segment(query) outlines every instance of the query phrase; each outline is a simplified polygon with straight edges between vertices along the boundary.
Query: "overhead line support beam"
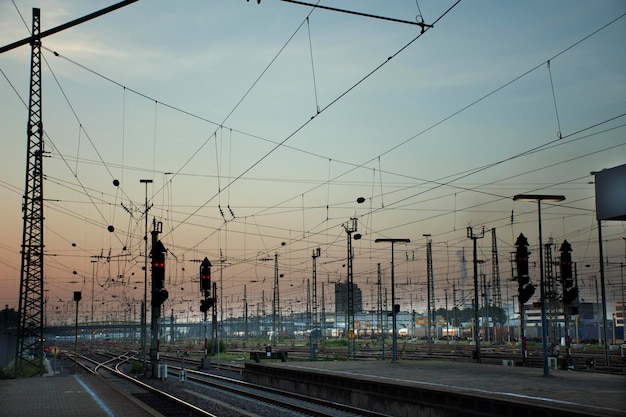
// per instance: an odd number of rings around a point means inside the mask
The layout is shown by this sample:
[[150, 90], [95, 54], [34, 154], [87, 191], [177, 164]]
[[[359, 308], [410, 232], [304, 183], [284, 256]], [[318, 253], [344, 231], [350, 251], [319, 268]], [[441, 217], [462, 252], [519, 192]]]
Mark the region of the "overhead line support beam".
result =
[[43, 38], [52, 35], [69, 28], [93, 19], [136, 2], [140, 0], [126, 0], [108, 7], [56, 27], [43, 32], [34, 34], [31, 36], [2, 47], [0, 47], [0, 54], [30, 43], [34, 41], [39, 41]]

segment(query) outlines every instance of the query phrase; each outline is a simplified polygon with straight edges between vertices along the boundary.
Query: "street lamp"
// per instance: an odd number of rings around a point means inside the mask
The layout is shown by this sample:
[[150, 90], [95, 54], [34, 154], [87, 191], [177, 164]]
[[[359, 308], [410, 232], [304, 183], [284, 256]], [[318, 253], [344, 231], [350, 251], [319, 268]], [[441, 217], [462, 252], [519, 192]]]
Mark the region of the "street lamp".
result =
[[81, 292], [79, 291], [75, 291], [74, 294], [74, 298], [73, 298], [76, 303], [75, 322], [75, 330], [74, 363], [74, 373], [78, 372], [77, 371], [77, 362], [78, 340], [78, 310], [79, 302], [81, 299]]
[[544, 376], [549, 376], [550, 373], [548, 361], [548, 355], [547, 326], [546, 313], [544, 279], [544, 272], [542, 234], [541, 211], [541, 201], [554, 202], [559, 202], [565, 200], [565, 196], [561, 195], [550, 195], [528, 194], [518, 194], [513, 197], [513, 201], [532, 202], [537, 202], [538, 208], [539, 247], [540, 273], [540, 287], [541, 309], [542, 340], [543, 354]]
[[409, 243], [411, 239], [403, 238], [380, 238], [375, 240], [375, 243], [386, 242], [391, 242], [391, 280], [392, 314], [392, 362], [397, 362], [397, 337], [396, 314], [397, 314], [395, 302], [395, 286], [394, 263], [394, 243], [398, 242]]

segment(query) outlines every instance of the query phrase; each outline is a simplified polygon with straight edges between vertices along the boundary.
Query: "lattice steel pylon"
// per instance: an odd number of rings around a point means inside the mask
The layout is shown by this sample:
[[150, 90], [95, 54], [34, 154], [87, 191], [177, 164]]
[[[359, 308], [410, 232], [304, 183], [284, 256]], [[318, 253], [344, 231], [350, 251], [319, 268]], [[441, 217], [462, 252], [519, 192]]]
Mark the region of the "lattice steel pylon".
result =
[[550, 343], [559, 343], [560, 338], [558, 325], [560, 305], [558, 295], [558, 280], [554, 272], [554, 265], [552, 251], [553, 242], [548, 243], [544, 244], [544, 257], [545, 261], [544, 266], [544, 274], [545, 278], [544, 283], [544, 291], [546, 298], [545, 302], [547, 319], [546, 320], [547, 330], [546, 334]]
[[40, 18], [40, 10], [34, 7], [32, 27], [29, 117], [27, 128], [27, 150], [25, 191], [23, 205], [23, 237], [21, 253], [20, 294], [18, 311], [19, 315], [17, 334], [17, 345], [15, 367], [15, 375], [31, 376], [43, 373], [45, 369], [43, 360], [44, 328], [44, 290], [43, 274], [44, 265], [43, 220], [43, 159], [44, 147], [43, 143], [41, 61]]
[[[345, 327], [348, 338], [348, 360], [355, 360], [356, 346], [356, 340], [357, 332], [355, 328], [355, 313], [354, 292], [353, 269], [353, 244], [352, 246], [353, 235], [357, 230], [358, 225], [357, 218], [351, 218], [349, 222], [343, 225], [343, 226], [347, 234], [347, 302], [346, 320]], [[361, 235], [355, 235], [354, 238], [358, 240]]]
[[[430, 348], [433, 338], [437, 340], [437, 333], [435, 311], [435, 302], [434, 279], [433, 267], [432, 252], [432, 240], [427, 237], [427, 302], [428, 306], [427, 321], [427, 340]], [[434, 335], [430, 333], [434, 324]]]
[[496, 316], [498, 320], [497, 324], [501, 324], [499, 318], [500, 312], [502, 308], [501, 286], [500, 281], [500, 276], [498, 254], [497, 244], [496, 229], [492, 228], [491, 230], [492, 234], [492, 277], [493, 305], [496, 311]]

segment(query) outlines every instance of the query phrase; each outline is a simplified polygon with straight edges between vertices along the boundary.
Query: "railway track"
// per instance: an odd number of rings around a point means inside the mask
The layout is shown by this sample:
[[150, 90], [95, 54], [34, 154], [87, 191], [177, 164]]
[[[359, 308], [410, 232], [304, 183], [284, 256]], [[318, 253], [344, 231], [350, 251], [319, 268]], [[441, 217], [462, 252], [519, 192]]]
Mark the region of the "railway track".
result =
[[[116, 386], [122, 391], [131, 395], [165, 416], [217, 416], [221, 417], [236, 416], [269, 416], [273, 417], [294, 416], [343, 417], [359, 416], [380, 417], [385, 415], [336, 403], [259, 386], [243, 382], [240, 377], [241, 367], [220, 363], [220, 373], [228, 372], [236, 376], [230, 377], [178, 366], [181, 359], [162, 358], [162, 362], [167, 364], [167, 379], [160, 380], [155, 378], [140, 380], [136, 377], [128, 376], [125, 369], [134, 358], [132, 354], [126, 352], [115, 355], [108, 353], [87, 356], [79, 355], [78, 363], [89, 372], [100, 375]], [[196, 365], [194, 360], [186, 360], [188, 366]], [[181, 378], [183, 369], [185, 377]]]
[[383, 417], [383, 414], [320, 399], [248, 383], [241, 380], [241, 366], [225, 364], [219, 364], [219, 370], [231, 373], [236, 377], [204, 371], [180, 367], [170, 359], [168, 367], [168, 374], [172, 373], [178, 377], [181, 371], [185, 370], [186, 381], [192, 383], [198, 387], [209, 387], [228, 392], [233, 395], [275, 405], [282, 408], [286, 408], [301, 415], [345, 417], [356, 416]]
[[130, 395], [164, 416], [171, 417], [183, 416], [194, 417], [217, 417], [217, 415], [199, 408], [195, 405], [179, 399], [175, 396], [154, 387], [135, 378], [129, 376], [120, 370], [121, 367], [134, 357], [127, 354], [113, 355], [100, 353], [95, 356], [101, 357], [98, 359], [83, 355], [78, 355], [77, 362], [81, 368], [90, 373], [101, 376], [109, 383], [125, 394]]
[[[474, 362], [474, 347], [437, 344], [430, 346], [423, 344], [398, 349], [398, 358], [402, 360], [414, 361], [427, 360], [439, 360], [461, 362]], [[626, 374], [624, 358], [614, 351], [610, 356], [610, 366], [607, 365], [604, 353], [599, 351], [582, 351], [573, 351], [571, 357], [574, 362], [576, 371], [597, 372], [615, 374]], [[522, 366], [521, 349], [507, 346], [506, 347], [486, 348], [481, 349], [481, 363], [502, 366], [504, 361], [511, 361], [517, 366]], [[356, 360], [378, 360], [391, 358], [391, 350], [383, 352], [379, 349], [358, 349], [355, 354]], [[325, 360], [346, 359], [347, 348], [334, 347], [325, 349], [318, 354], [318, 359]], [[543, 358], [541, 350], [533, 347], [528, 349], [528, 355], [525, 366], [539, 368], [543, 367]], [[309, 360], [309, 348], [292, 347], [287, 349], [289, 359], [300, 360]], [[564, 355], [560, 354], [557, 363], [558, 368]], [[244, 355], [246, 351], [237, 351]]]

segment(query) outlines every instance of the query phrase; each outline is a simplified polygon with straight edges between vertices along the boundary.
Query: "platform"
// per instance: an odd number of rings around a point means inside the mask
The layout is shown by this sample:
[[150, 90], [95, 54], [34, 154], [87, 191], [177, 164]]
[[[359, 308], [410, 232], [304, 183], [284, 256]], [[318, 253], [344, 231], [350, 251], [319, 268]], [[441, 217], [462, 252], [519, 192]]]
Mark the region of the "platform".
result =
[[162, 415], [147, 408], [138, 400], [116, 389], [99, 377], [88, 374], [75, 374], [58, 376], [24, 378], [20, 379], [0, 380], [0, 414], [4, 416], [19, 417], [49, 417], [53, 416], [72, 417], [104, 417], [123, 416], [144, 417], [148, 416], [157, 417]]
[[[305, 394], [328, 395], [332, 400], [351, 403], [367, 409], [373, 409], [384, 402], [386, 409], [375, 410], [395, 415], [405, 415], [402, 411], [391, 412], [394, 402], [401, 404], [402, 400], [419, 407], [423, 403], [424, 409], [441, 407], [442, 415], [454, 415], [463, 410], [469, 415], [543, 415], [626, 416], [626, 376], [582, 371], [551, 370], [549, 377], [543, 375], [543, 369], [468, 363], [433, 361], [332, 361], [304, 362], [266, 362], [261, 364], [247, 363], [244, 378], [249, 381], [283, 389], [291, 389]], [[408, 404], [405, 409], [412, 410]]]

